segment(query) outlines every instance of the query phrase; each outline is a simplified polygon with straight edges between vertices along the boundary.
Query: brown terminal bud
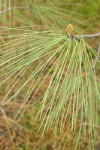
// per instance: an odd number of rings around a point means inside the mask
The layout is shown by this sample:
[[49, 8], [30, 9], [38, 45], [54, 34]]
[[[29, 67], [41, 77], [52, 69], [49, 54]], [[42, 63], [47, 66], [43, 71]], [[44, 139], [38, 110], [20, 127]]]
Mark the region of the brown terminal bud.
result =
[[82, 75], [83, 78], [86, 78], [87, 77], [87, 73], [85, 71]]
[[74, 33], [73, 32], [73, 25], [71, 24], [69, 24], [66, 29], [66, 31], [70, 34]]

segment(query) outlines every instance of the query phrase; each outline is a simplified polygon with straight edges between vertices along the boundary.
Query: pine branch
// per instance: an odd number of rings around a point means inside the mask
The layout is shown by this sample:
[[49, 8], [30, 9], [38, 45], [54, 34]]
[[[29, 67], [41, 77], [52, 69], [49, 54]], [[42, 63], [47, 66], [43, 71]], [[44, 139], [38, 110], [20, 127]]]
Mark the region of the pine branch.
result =
[[74, 38], [79, 41], [80, 41], [81, 38], [90, 38], [99, 37], [100, 35], [100, 31], [99, 33], [87, 35], [74, 35], [70, 33], [68, 33], [67, 39], [68, 37], [72, 39]]
[[91, 38], [100, 36], [100, 31], [99, 33], [88, 35], [77, 35], [74, 37], [81, 38]]

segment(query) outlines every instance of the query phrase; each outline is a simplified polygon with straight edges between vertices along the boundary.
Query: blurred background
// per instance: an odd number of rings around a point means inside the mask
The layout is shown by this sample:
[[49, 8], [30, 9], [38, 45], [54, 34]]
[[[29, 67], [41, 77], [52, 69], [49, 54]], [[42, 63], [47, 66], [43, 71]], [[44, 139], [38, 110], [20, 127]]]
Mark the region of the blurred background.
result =
[[[19, 47], [16, 45], [19, 41], [23, 43], [22, 45], [27, 45], [28, 41], [25, 41], [25, 34], [23, 37], [22, 41], [16, 39], [23, 33], [35, 31], [39, 32], [45, 30], [47, 31], [55, 29], [61, 33], [66, 33], [66, 27], [69, 23], [73, 24], [75, 30], [75, 34], [92, 34], [100, 32], [100, 0], [51, 0], [0, 0], [0, 60], [2, 62], [3, 49], [9, 50], [15, 46], [20, 49], [21, 45]], [[62, 142], [62, 138], [65, 136], [64, 133], [59, 133], [54, 136], [52, 129], [47, 132], [43, 137], [42, 135], [42, 130], [38, 131], [41, 122], [35, 118], [36, 114], [36, 110], [34, 113], [33, 105], [32, 101], [27, 108], [26, 106], [25, 112], [23, 108], [17, 116], [21, 119], [14, 118], [18, 112], [23, 101], [28, 88], [31, 86], [31, 80], [22, 91], [15, 97], [15, 101], [13, 101], [13, 98], [6, 104], [2, 107], [0, 107], [0, 150], [59, 150], [63, 149], [66, 150], [74, 150], [75, 147], [74, 142], [74, 137], [70, 137], [67, 143], [65, 138]], [[17, 92], [17, 91], [26, 80], [38, 64], [40, 60], [33, 64], [23, 76], [17, 74], [15, 79], [15, 75], [10, 78], [0, 86], [0, 102], [4, 99], [7, 92], [11, 89], [10, 95], [8, 95], [8, 99]], [[35, 95], [34, 99], [39, 99], [46, 89], [50, 80], [51, 75], [48, 75], [44, 83]], [[100, 40], [100, 37], [94, 37], [96, 38], [86, 39], [86, 42], [97, 52], [99, 44]], [[88, 150], [87, 147], [88, 143], [87, 139], [82, 139], [77, 149], [82, 150]], [[96, 74], [100, 83], [100, 63], [96, 63]], [[100, 137], [97, 137], [97, 141], [96, 143], [95, 150], [100, 150]], [[28, 103], [29, 102], [35, 91], [32, 91], [28, 99]], [[97, 127], [97, 132], [100, 132], [100, 126]], [[13, 87], [14, 83], [18, 80], [17, 85]], [[98, 109], [100, 115], [100, 105]], [[2, 82], [4, 79], [0, 77]], [[16, 40], [12, 43], [12, 40]], [[10, 43], [7, 46], [6, 43]], [[20, 118], [20, 116], [23, 112], [23, 114]], [[54, 61], [53, 63], [49, 65], [53, 65]]]

